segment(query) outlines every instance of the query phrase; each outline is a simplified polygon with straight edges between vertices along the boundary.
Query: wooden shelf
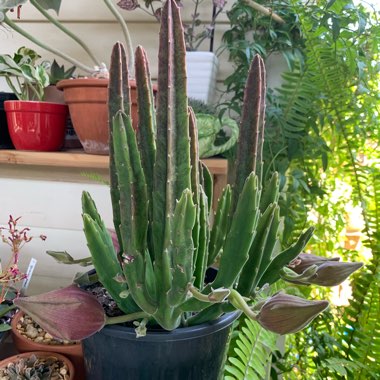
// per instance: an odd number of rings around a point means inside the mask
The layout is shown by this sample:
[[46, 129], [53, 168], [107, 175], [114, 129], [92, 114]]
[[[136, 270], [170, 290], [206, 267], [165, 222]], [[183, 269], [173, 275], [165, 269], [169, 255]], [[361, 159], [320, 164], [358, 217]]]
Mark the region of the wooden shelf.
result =
[[[0, 164], [41, 166], [82, 169], [108, 169], [109, 163], [109, 157], [107, 156], [87, 154], [80, 150], [74, 150], [55, 152], [38, 152], [14, 150], [0, 150]], [[204, 159], [203, 161], [214, 175], [224, 175], [227, 171], [227, 163], [226, 159], [213, 158], [209, 159]]]

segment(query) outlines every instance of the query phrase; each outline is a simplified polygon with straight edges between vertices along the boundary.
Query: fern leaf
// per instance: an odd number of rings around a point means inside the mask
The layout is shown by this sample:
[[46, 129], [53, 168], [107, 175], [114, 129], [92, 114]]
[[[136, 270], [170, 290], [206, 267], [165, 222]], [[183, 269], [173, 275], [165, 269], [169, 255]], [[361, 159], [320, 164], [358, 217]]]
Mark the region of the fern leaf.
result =
[[272, 353], [277, 350], [276, 345], [276, 339], [277, 335], [267, 331], [258, 324], [246, 318], [245, 318], [236, 339], [232, 343], [232, 354], [228, 357], [225, 369], [225, 380], [232, 378], [236, 380], [262, 380], [267, 378], [268, 369], [270, 365]]

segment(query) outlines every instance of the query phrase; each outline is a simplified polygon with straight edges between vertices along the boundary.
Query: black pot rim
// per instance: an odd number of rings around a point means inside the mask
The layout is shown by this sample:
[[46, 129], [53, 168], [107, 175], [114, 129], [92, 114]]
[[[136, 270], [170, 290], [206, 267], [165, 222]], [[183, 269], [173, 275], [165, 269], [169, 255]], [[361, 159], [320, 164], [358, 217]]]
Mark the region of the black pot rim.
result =
[[217, 319], [198, 325], [178, 328], [172, 331], [160, 330], [148, 330], [145, 337], [136, 338], [136, 333], [134, 328], [120, 325], [107, 325], [99, 332], [108, 336], [131, 340], [136, 340], [144, 342], [155, 342], [188, 340], [215, 333], [229, 326], [240, 316], [241, 312], [239, 311], [234, 311], [223, 315]]

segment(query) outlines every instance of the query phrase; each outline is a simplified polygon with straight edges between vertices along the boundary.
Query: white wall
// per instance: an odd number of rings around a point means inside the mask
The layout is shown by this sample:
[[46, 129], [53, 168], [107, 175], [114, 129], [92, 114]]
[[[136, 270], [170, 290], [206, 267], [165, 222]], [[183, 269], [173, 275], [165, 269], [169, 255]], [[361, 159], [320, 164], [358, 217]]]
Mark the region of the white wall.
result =
[[[31, 228], [30, 234], [33, 236], [46, 235], [47, 239], [43, 241], [37, 238], [26, 244], [22, 250], [20, 258], [20, 269], [25, 271], [32, 256], [37, 259], [37, 265], [27, 293], [37, 293], [69, 284], [75, 273], [86, 270], [78, 265], [71, 266], [56, 263], [54, 259], [46, 254], [47, 250], [66, 251], [76, 258], [87, 257], [89, 254], [82, 229], [81, 208], [81, 194], [83, 190], [89, 191], [93, 197], [102, 216], [107, 226], [112, 227], [111, 207], [108, 186], [88, 183], [81, 183], [9, 178], [0, 178], [0, 198], [2, 202], [0, 209], [0, 225], [6, 226], [10, 213], [13, 217], [21, 216], [20, 227], [26, 226]], [[10, 247], [0, 243], [0, 257], [4, 263], [9, 252]]]

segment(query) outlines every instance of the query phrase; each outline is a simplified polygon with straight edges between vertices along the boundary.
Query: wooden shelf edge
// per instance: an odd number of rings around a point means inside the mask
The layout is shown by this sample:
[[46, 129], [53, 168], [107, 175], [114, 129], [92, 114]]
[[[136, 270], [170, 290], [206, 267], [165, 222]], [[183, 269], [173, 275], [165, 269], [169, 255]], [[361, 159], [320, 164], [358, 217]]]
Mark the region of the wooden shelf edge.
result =
[[108, 156], [92, 155], [86, 154], [81, 151], [71, 151], [49, 152], [41, 152], [14, 150], [0, 150], [0, 163], [5, 164], [43, 166], [55, 167], [78, 168], [108, 169]]
[[[20, 165], [41, 166], [69, 168], [104, 169], [108, 169], [109, 165], [109, 157], [107, 156], [87, 154], [82, 151], [78, 150], [54, 152], [41, 152], [14, 150], [0, 150], [0, 164]], [[223, 175], [227, 173], [227, 160], [218, 158], [211, 158], [202, 160], [214, 175]]]

